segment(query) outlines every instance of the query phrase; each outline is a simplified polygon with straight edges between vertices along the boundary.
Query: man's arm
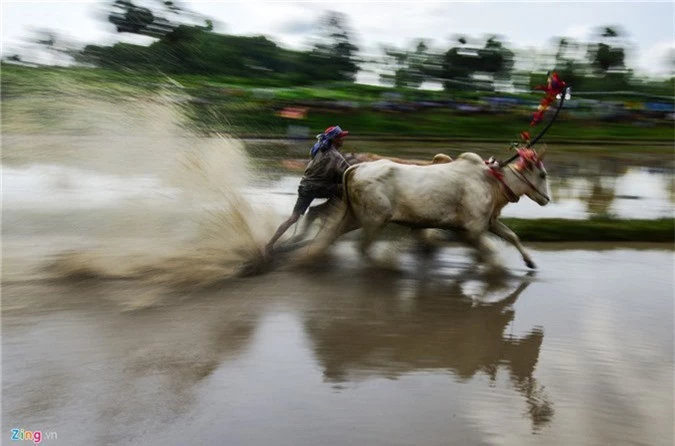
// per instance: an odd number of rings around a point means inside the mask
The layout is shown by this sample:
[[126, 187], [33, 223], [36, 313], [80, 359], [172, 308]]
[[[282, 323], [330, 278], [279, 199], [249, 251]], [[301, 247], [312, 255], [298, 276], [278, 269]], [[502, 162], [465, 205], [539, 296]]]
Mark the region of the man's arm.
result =
[[336, 165], [336, 169], [339, 173], [340, 177], [343, 175], [345, 170], [351, 166], [347, 161], [343, 155], [337, 150], [335, 150], [334, 157]]

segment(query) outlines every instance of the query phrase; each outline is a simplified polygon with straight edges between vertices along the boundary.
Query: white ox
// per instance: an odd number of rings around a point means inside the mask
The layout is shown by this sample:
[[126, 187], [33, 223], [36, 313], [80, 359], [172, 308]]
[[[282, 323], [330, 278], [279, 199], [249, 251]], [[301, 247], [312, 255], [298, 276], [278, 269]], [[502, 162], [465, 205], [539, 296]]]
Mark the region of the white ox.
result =
[[550, 201], [547, 174], [542, 161], [544, 152], [540, 155], [531, 149], [519, 149], [519, 156], [517, 160], [503, 167], [487, 165], [476, 153], [463, 153], [454, 162], [426, 166], [404, 165], [385, 160], [381, 160], [352, 166], [345, 173], [343, 179], [347, 207], [342, 219], [324, 232], [325, 236], [319, 240], [318, 252], [324, 251], [340, 235], [360, 227], [364, 230], [359, 247], [361, 253], [367, 256], [369, 248], [380, 230], [390, 222], [414, 228], [435, 228], [453, 230], [466, 242], [477, 249], [481, 258], [489, 264], [494, 265], [494, 254], [486, 237], [488, 232], [493, 233], [515, 246], [529, 268], [535, 268], [535, 264], [522, 245], [517, 235], [503, 223], [498, 220], [501, 210], [510, 202], [516, 202], [524, 194], [543, 207]]

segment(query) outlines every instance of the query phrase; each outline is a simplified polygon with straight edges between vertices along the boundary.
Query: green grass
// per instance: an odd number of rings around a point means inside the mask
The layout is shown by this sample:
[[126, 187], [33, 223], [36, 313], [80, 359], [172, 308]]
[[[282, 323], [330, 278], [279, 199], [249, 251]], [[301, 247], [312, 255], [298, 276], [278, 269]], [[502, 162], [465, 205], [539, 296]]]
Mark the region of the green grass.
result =
[[[652, 220], [598, 219], [579, 220], [555, 218], [535, 219], [503, 218], [499, 219], [513, 230], [524, 243], [538, 242], [547, 243], [593, 243], [597, 242], [618, 243], [651, 243], [666, 244], [675, 249], [675, 218], [665, 218]], [[382, 239], [393, 240], [410, 236], [410, 228], [398, 225], [387, 225], [382, 234]], [[351, 239], [359, 239], [359, 232], [344, 236]], [[454, 239], [451, 235], [450, 240]]]
[[501, 220], [514, 231], [524, 241], [563, 242], [652, 242], [673, 243], [675, 239], [675, 219], [669, 218], [646, 220], [595, 219], [583, 220], [557, 219], [527, 219], [505, 218]]
[[[167, 76], [161, 73], [77, 68], [30, 68], [3, 64], [1, 72], [3, 115], [11, 120], [14, 110], [22, 109], [26, 100], [46, 98], [57, 99], [89, 95], [117, 101], [142, 97], [151, 97], [161, 92], [171, 91], [178, 96], [206, 99], [207, 103], [193, 103], [184, 108], [196, 129], [207, 132], [225, 132], [241, 137], [285, 137], [289, 125], [307, 126], [310, 136], [335, 123], [352, 131], [353, 138], [410, 138], [414, 139], [437, 138], [449, 140], [492, 141], [506, 144], [518, 140], [519, 132], [528, 129], [530, 114], [527, 110], [512, 113], [471, 115], [449, 109], [430, 109], [401, 113], [374, 111], [369, 106], [384, 92], [395, 91], [389, 88], [345, 83], [326, 83], [321, 85], [292, 87], [270, 80], [266, 84], [255, 80], [221, 76], [212, 77], [193, 75]], [[675, 140], [675, 129], [672, 121], [651, 123], [647, 126], [632, 122], [613, 123], [575, 118], [564, 109], [556, 123], [546, 135], [545, 141], [551, 143], [600, 141], [605, 144], [622, 143], [628, 140], [670, 145], [670, 151]], [[312, 109], [305, 120], [291, 120], [277, 117], [273, 108], [308, 100], [335, 101], [350, 101], [360, 104], [361, 108], [352, 110]], [[449, 99], [447, 93], [410, 90], [395, 90], [408, 99]], [[457, 93], [469, 99], [477, 93]], [[533, 135], [543, 128], [545, 123], [530, 131]], [[50, 122], [50, 116], [44, 116], [45, 124]], [[532, 95], [532, 100], [538, 101], [541, 97]]]

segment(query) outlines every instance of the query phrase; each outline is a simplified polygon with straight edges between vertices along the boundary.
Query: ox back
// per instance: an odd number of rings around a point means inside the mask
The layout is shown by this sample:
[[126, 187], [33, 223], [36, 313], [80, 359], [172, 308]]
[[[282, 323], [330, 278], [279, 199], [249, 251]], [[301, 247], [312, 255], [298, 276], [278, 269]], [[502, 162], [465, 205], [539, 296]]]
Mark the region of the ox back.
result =
[[493, 182], [486, 174], [489, 169], [478, 155], [467, 152], [451, 163], [424, 166], [404, 165], [385, 160], [380, 160], [351, 167], [346, 173], [344, 179], [345, 199], [354, 216], [363, 227], [380, 227], [390, 222], [418, 228], [466, 229], [470, 227], [486, 230], [495, 210], [495, 202], [500, 193]]

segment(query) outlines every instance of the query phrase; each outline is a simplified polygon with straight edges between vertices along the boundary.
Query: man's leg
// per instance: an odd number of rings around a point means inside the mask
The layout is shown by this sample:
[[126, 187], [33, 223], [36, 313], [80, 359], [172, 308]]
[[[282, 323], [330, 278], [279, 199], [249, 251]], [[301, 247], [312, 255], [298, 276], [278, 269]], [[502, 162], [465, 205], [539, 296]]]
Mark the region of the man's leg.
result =
[[268, 243], [265, 248], [267, 253], [271, 252], [274, 244], [290, 227], [297, 222], [299, 218], [303, 215], [313, 200], [313, 197], [300, 193], [297, 200], [292, 213], [290, 217], [280, 225], [270, 241]]
[[295, 223], [296, 223], [302, 214], [294, 211], [289, 218], [280, 225], [270, 241], [268, 243], [266, 246], [266, 251], [271, 251], [275, 242]]

